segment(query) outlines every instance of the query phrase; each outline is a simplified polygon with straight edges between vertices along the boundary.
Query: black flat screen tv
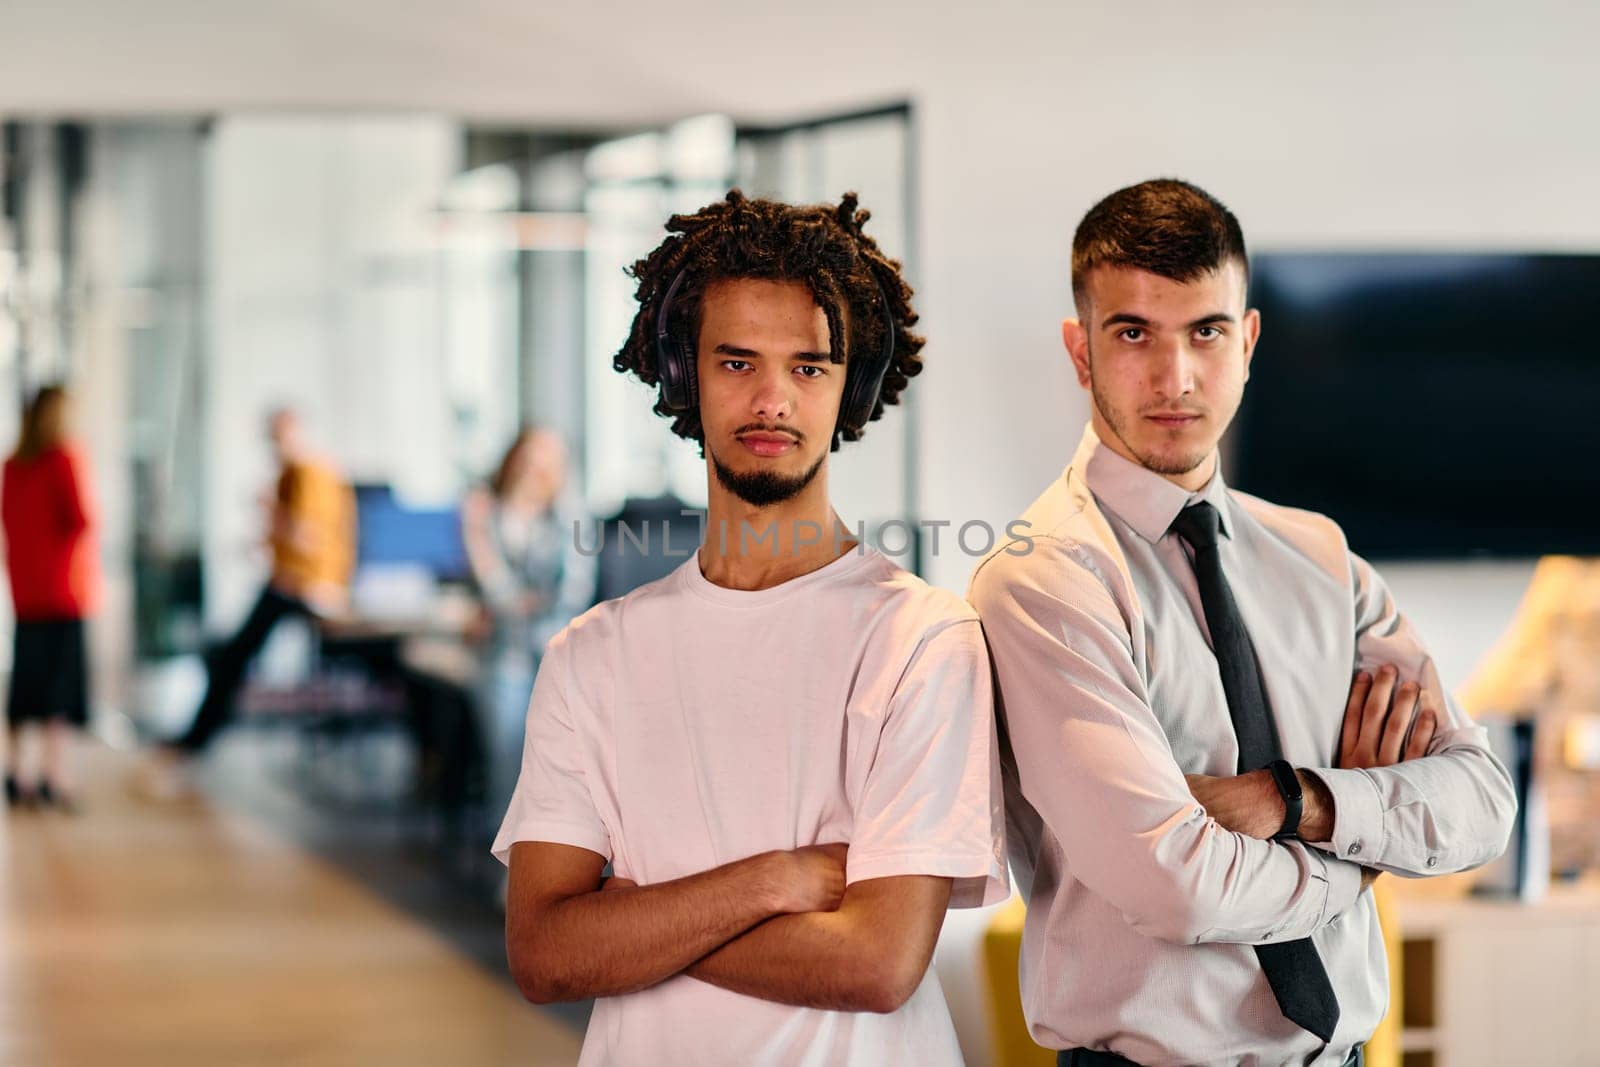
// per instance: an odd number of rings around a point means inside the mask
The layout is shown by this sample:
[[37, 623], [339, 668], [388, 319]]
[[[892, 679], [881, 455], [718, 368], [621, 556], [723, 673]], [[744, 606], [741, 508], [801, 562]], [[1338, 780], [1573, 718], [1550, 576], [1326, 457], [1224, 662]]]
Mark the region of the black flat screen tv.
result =
[[1244, 399], [1226, 448], [1232, 485], [1270, 500], [1323, 512], [1341, 523], [1354, 551], [1375, 558], [1531, 557], [1551, 553], [1600, 555], [1600, 255], [1267, 253], [1252, 260], [1251, 302], [1262, 314], [1262, 332]]

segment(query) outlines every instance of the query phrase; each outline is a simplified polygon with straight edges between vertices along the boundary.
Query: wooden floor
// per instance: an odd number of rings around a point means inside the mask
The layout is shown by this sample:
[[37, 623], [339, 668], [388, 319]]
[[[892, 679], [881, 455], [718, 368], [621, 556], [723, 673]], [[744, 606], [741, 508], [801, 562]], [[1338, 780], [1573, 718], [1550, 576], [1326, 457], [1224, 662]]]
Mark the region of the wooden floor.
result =
[[0, 812], [0, 1064], [9, 1065], [383, 1065], [570, 1065], [581, 1043], [577, 1031], [523, 1002], [502, 976], [491, 975], [417, 921], [330, 866], [291, 845], [248, 816], [203, 803], [168, 807], [139, 801], [126, 792], [129, 759], [103, 749], [88, 753], [86, 814], [74, 817], [48, 812]]

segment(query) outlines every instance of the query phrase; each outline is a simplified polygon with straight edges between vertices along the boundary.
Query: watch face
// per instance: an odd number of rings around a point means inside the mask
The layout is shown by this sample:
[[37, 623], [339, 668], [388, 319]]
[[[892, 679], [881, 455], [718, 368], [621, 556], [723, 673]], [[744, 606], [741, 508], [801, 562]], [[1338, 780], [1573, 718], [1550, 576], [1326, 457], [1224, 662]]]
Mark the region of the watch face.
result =
[[1302, 791], [1298, 778], [1293, 769], [1286, 761], [1280, 760], [1273, 762], [1270, 766], [1270, 770], [1281, 793], [1286, 801], [1296, 801], [1302, 799]]

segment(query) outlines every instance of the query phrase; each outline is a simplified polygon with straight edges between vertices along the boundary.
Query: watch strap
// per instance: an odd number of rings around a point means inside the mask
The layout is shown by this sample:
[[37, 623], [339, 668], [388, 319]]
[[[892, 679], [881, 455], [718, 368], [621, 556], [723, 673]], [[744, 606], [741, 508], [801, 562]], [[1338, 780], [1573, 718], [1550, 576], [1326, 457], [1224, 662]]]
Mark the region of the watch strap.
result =
[[1285, 805], [1285, 819], [1273, 839], [1296, 839], [1303, 810], [1303, 792], [1294, 769], [1286, 760], [1278, 759], [1268, 764], [1267, 768]]

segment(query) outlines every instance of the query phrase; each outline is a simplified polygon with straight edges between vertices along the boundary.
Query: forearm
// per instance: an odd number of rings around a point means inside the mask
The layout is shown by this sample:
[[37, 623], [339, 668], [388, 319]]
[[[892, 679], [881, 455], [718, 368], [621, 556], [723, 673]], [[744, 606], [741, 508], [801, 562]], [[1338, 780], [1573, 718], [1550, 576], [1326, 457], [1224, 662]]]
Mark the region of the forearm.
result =
[[596, 593], [597, 570], [595, 557], [577, 550], [576, 540], [568, 539], [563, 554], [562, 575], [554, 610], [557, 619], [562, 624], [586, 610], [594, 601]]
[[501, 607], [510, 603], [514, 596], [514, 583], [503, 563], [497, 557], [492, 547], [480, 532], [469, 528], [464, 534], [463, 541], [472, 578], [481, 592], [486, 603], [493, 607]]
[[[1486, 749], [1469, 737], [1464, 744], [1448, 742], [1436, 754], [1392, 766], [1361, 769], [1314, 769], [1309, 773], [1321, 782], [1331, 798], [1331, 816], [1325, 824], [1302, 831], [1302, 838], [1344, 859], [1407, 876], [1426, 876], [1457, 872], [1478, 866], [1503, 852], [1517, 808], [1508, 774]], [[1455, 735], [1482, 733], [1470, 727]]]
[[[694, 964], [687, 972], [690, 976], [731, 991], [779, 1003], [827, 1010], [886, 1012], [897, 1010], [913, 993], [926, 973], [950, 892], [949, 878], [879, 879], [875, 881], [919, 884], [895, 887], [861, 883], [849, 891], [839, 910], [779, 916], [753, 928]], [[885, 894], [902, 888], [910, 894], [890, 900]]]
[[490, 531], [492, 505], [482, 490], [472, 490], [462, 502], [461, 536], [471, 576], [488, 603], [493, 606], [508, 577], [504, 563], [495, 549]]
[[1157, 859], [1165, 861], [1168, 892], [1172, 894], [1168, 914], [1154, 924], [1165, 939], [1189, 943], [1223, 942], [1244, 943], [1290, 940], [1307, 936], [1333, 920], [1354, 903], [1363, 887], [1359, 868], [1324, 855], [1297, 842], [1262, 840], [1230, 830], [1208, 817], [1189, 834], [1178, 834], [1157, 847]]
[[[1266, 771], [1228, 778], [1187, 775], [1192, 797], [1166, 801], [1179, 806], [1150, 830], [1130, 825], [1121, 843], [1106, 839], [1103, 825], [1063, 836], [1075, 877], [1117, 905], [1131, 925], [1149, 936], [1184, 944], [1214, 941], [1250, 943], [1303, 936], [1327, 923], [1351, 905], [1362, 887], [1358, 869], [1296, 843], [1271, 840], [1285, 821], [1285, 805]], [[1072, 807], [1081, 811], [1087, 800]]]
[[[1323, 841], [1331, 834], [1334, 818], [1334, 804], [1331, 793], [1321, 778], [1306, 770], [1296, 769], [1295, 773], [1302, 791], [1302, 811], [1297, 825], [1296, 834], [1303, 842]], [[1283, 799], [1274, 793], [1274, 799], [1266, 804], [1269, 820], [1276, 820], [1280, 826], [1285, 817]], [[1257, 833], [1252, 836], [1271, 837], [1271, 833]]]
[[1301, 846], [1254, 839], [1228, 829], [1191, 796], [1135, 658], [1122, 604], [1100, 576], [1117, 572], [1103, 563], [1092, 567], [1066, 554], [1043, 576], [1044, 555], [1034, 554], [1023, 564], [995, 556], [975, 580], [974, 602], [982, 616], [1001, 692], [1012, 757], [1023, 796], [1060, 844], [1066, 875], [1105, 900], [1140, 934], [1179, 944], [1213, 941], [1253, 941], [1308, 934], [1348, 907], [1361, 888], [1358, 872]]
[[585, 893], [548, 903], [508, 909], [507, 946], [514, 976], [528, 998], [539, 1003], [619, 995], [646, 988], [676, 974], [736, 936], [783, 910], [774, 854], [764, 854], [670, 882], [601, 892]]
[[876, 993], [881, 984], [868, 973], [870, 962], [856, 947], [860, 932], [836, 912], [780, 916], [760, 925], [711, 953], [688, 969], [689, 976], [737, 993], [783, 1004], [839, 1011], [892, 1010], [877, 1006]]
[[[1147, 936], [1183, 945], [1215, 941], [1253, 943], [1306, 936], [1337, 917], [1355, 901], [1363, 885], [1359, 868], [1293, 841], [1271, 841], [1285, 820], [1285, 805], [1266, 771], [1227, 779], [1172, 775], [1170, 780], [1147, 777], [1140, 792], [1100, 787], [1087, 774], [1066, 782], [1046, 764], [1028, 768], [1037, 753], [1015, 755], [1024, 772], [1023, 794], [1058, 835], [1071, 875], [1118, 908], [1130, 925]], [[1095, 823], [1082, 820], [1085, 809], [1103, 813]], [[1186, 781], [1194, 795], [1173, 795]], [[1029, 769], [1040, 788], [1028, 788]]]

